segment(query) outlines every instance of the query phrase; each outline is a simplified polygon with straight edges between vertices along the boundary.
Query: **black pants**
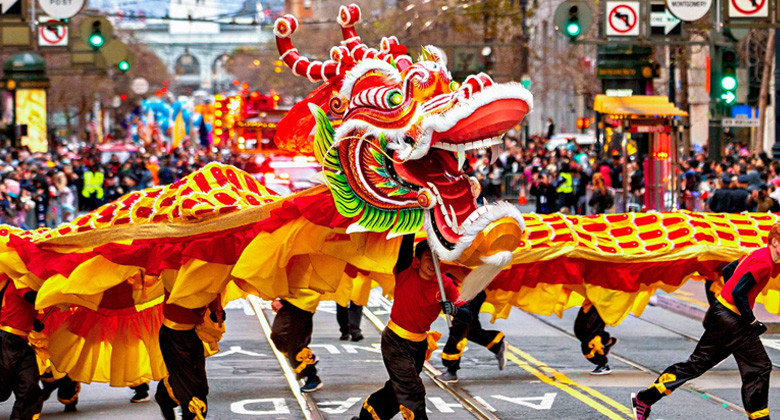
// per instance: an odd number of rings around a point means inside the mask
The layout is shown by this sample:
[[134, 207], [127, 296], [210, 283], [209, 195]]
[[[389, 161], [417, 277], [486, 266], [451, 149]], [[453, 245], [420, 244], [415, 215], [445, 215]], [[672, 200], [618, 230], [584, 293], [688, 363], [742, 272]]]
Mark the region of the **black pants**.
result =
[[354, 304], [353, 302], [349, 302], [348, 307], [341, 306], [337, 304], [337, 321], [339, 325], [341, 334], [346, 334], [353, 335], [360, 334], [361, 332], [360, 326], [362, 318], [362, 306]]
[[271, 338], [278, 350], [286, 355], [293, 369], [297, 374], [299, 379], [316, 377], [315, 356], [308, 347], [310, 343], [313, 330], [313, 313], [303, 310], [282, 299], [282, 307], [277, 313], [272, 326]]
[[372, 394], [366, 399], [360, 413], [360, 420], [389, 420], [401, 411], [404, 419], [427, 420], [425, 401], [425, 388], [420, 376], [424, 364], [427, 347], [427, 341], [417, 342], [410, 341], [402, 338], [386, 327], [382, 333], [381, 348], [384, 363], [390, 378], [385, 384], [383, 388]]
[[43, 384], [43, 401], [47, 400], [54, 391], [57, 390], [57, 400], [64, 405], [76, 405], [78, 401], [78, 397], [80, 390], [80, 383], [73, 380], [67, 375], [59, 379], [55, 380], [50, 372], [48, 371], [41, 376], [41, 381]]
[[575, 335], [581, 343], [581, 350], [584, 357], [597, 366], [601, 366], [607, 364], [607, 356], [604, 347], [610, 340], [610, 334], [605, 331], [605, 324], [595, 307], [591, 306], [587, 311], [581, 307], [575, 320], [574, 327], [574, 331]]
[[174, 404], [181, 406], [182, 420], [191, 420], [195, 418], [197, 412], [204, 418], [207, 412], [207, 397], [209, 390], [205, 367], [205, 360], [203, 344], [194, 329], [184, 331], [174, 330], [163, 325], [160, 330], [159, 337], [161, 351], [169, 376], [165, 378], [158, 384], [156, 400], [166, 402], [173, 401]]
[[471, 323], [466, 323], [457, 319], [453, 319], [447, 342], [442, 352], [442, 363], [450, 372], [454, 373], [460, 369], [460, 360], [467, 341], [473, 342], [485, 347], [496, 355], [500, 348], [500, 344], [504, 336], [502, 332], [493, 330], [484, 330], [482, 327], [478, 317], [481, 307], [486, 299], [486, 294], [483, 290], [474, 299], [469, 302], [469, 308], [473, 316]]
[[668, 367], [650, 388], [639, 393], [639, 399], [648, 404], [653, 404], [688, 381], [698, 377], [732, 354], [737, 362], [742, 379], [742, 397], [744, 409], [750, 414], [765, 411], [767, 416], [758, 415], [754, 419], [768, 419], [768, 403], [769, 381], [772, 368], [772, 364], [759, 338], [746, 322], [733, 312], [716, 301], [707, 312], [703, 323], [705, 331], [695, 349], [687, 361]]
[[31, 420], [35, 416], [40, 414], [43, 405], [42, 392], [39, 383], [39, 372], [35, 353], [32, 347], [22, 337], [0, 330], [0, 402], [8, 400], [13, 392], [15, 402], [12, 410], [11, 419], [18, 420]]

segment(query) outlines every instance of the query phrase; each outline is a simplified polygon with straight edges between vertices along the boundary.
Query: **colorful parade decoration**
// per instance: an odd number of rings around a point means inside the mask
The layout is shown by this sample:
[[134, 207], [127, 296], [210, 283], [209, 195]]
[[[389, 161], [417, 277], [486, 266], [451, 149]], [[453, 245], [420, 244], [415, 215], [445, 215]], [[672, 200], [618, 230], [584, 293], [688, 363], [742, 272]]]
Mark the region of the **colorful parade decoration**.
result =
[[[345, 306], [350, 300], [365, 305], [370, 289], [378, 283], [389, 296], [394, 288], [394, 270], [402, 235], [424, 232], [432, 250], [462, 282], [463, 298], [472, 297], [487, 287], [486, 309], [497, 317], [507, 317], [512, 306], [542, 314], [556, 313], [589, 299], [608, 324], [617, 324], [632, 310], [639, 314], [656, 289], [674, 290], [694, 274], [716, 281], [724, 265], [765, 244], [767, 231], [779, 218], [770, 214], [704, 214], [685, 212], [580, 216], [522, 214], [508, 202], [477, 206], [480, 185], [462, 172], [466, 150], [500, 146], [502, 136], [532, 110], [532, 95], [518, 83], [495, 84], [485, 73], [469, 77], [460, 84], [452, 80], [443, 51], [426, 45], [416, 63], [395, 37], [383, 38], [379, 51], [362, 44], [355, 30], [361, 11], [352, 4], [339, 10], [344, 44], [333, 48], [327, 62], [309, 61], [295, 49], [290, 38], [299, 27], [296, 18], [286, 15], [274, 25], [281, 59], [297, 75], [321, 84], [280, 122], [274, 142], [286, 150], [314, 154], [323, 166], [325, 184], [285, 198], [275, 195], [248, 174], [233, 167], [213, 163], [171, 185], [133, 192], [57, 228], [22, 231], [7, 227], [0, 229], [0, 270], [18, 287], [37, 291], [36, 309], [64, 308], [70, 315], [52, 322], [52, 364], [80, 382], [99, 380], [122, 386], [136, 384], [139, 379], [160, 380], [165, 375], [153, 338], [160, 324], [160, 303], [193, 310], [249, 293], [268, 299], [297, 296], [301, 290], [312, 290]], [[758, 299], [772, 312], [780, 315], [779, 285], [773, 283]], [[206, 322], [195, 329], [214, 352], [220, 328]], [[134, 331], [101, 334], [91, 333], [83, 326], [94, 324]], [[137, 363], [119, 366], [119, 360], [130, 348]]]

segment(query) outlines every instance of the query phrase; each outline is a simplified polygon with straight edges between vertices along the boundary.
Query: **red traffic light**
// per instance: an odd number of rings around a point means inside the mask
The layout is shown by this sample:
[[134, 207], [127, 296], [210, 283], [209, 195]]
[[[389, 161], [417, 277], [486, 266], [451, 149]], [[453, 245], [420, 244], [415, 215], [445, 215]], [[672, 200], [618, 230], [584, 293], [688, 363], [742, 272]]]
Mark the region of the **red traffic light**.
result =
[[577, 118], [576, 123], [576, 127], [581, 130], [586, 129], [590, 127], [590, 120], [587, 118]]
[[127, 96], [126, 94], [122, 94], [121, 93], [120, 98], [122, 101], [127, 100]]

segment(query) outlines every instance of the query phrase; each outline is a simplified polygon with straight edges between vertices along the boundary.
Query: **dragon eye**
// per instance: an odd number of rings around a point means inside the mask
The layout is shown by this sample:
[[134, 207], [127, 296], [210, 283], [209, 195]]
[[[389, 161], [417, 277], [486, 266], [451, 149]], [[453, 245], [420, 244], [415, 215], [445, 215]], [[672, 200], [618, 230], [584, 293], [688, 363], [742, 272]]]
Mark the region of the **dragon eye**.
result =
[[450, 82], [449, 87], [452, 92], [457, 91], [460, 87], [460, 83], [457, 82], [453, 80], [453, 81]]
[[403, 101], [403, 95], [398, 91], [394, 91], [388, 96], [387, 100], [388, 104], [392, 107], [399, 106]]

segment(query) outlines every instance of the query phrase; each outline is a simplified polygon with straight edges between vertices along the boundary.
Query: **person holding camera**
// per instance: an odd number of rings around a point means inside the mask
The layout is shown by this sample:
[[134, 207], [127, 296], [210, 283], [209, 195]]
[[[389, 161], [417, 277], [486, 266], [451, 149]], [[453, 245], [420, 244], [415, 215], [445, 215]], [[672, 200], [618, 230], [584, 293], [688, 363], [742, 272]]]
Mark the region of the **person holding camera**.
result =
[[550, 183], [550, 178], [545, 170], [532, 175], [533, 183], [530, 190], [530, 194], [536, 198], [536, 213], [543, 214], [550, 214], [557, 211], [557, 196], [556, 187]]

